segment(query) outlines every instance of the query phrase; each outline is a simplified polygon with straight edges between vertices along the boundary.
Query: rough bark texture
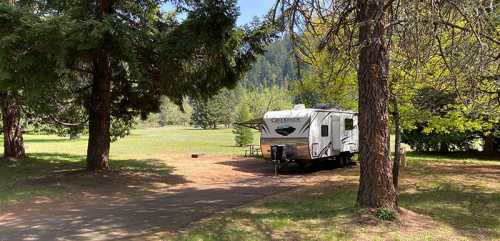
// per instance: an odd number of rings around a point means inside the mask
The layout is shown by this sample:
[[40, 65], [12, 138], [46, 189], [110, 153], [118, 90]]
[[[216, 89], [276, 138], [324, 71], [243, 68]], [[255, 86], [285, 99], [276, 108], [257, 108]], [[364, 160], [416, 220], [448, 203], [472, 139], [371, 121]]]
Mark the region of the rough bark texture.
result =
[[[111, 85], [112, 77], [110, 57], [109, 55], [108, 46], [104, 46], [95, 57], [93, 63], [93, 76], [91, 100], [91, 104], [89, 110], [89, 137], [87, 153], [87, 169], [91, 171], [108, 169], [109, 167], [110, 133]], [[97, 11], [97, 15], [100, 19], [111, 12], [111, 1], [103, 0], [97, 2], [98, 7]]]
[[401, 132], [400, 117], [398, 101], [397, 97], [394, 97], [393, 107], [394, 107], [393, 113], [393, 117], [395, 129], [395, 144], [394, 148], [395, 153], [393, 163], [393, 181], [396, 192], [398, 190], [399, 176], [400, 163], [401, 157]]
[[4, 158], [9, 159], [22, 159], [26, 157], [25, 152], [22, 133], [21, 116], [20, 109], [12, 95], [6, 92], [2, 92], [0, 95], [0, 100], [2, 116], [3, 125], [4, 145]]
[[389, 157], [389, 147], [387, 143], [388, 134], [388, 96], [389, 92], [387, 76], [388, 72], [387, 66], [388, 56], [384, 40], [384, 0], [358, 0], [358, 13], [359, 35], [361, 46], [359, 57], [358, 82], [359, 86], [359, 141], [360, 181], [358, 193], [358, 206], [368, 208], [378, 208], [382, 207], [397, 208], [395, 191], [392, 178], [392, 164]]

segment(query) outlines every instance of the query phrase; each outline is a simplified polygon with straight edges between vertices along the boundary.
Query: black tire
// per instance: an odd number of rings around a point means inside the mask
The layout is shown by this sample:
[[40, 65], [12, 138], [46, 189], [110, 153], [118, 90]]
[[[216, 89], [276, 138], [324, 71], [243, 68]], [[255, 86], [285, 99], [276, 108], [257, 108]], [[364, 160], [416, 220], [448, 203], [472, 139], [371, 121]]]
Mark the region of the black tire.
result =
[[343, 167], [345, 164], [345, 159], [344, 154], [343, 156], [342, 154], [338, 156], [338, 163], [339, 167]]

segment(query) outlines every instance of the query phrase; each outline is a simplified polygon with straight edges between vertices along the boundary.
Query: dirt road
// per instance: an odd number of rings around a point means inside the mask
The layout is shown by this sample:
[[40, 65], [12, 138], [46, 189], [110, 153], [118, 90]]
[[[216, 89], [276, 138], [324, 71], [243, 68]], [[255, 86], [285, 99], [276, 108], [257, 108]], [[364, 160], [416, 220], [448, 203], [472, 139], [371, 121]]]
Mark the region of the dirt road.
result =
[[299, 186], [312, 185], [334, 179], [336, 170], [326, 170], [308, 173], [282, 175], [274, 178], [271, 165], [261, 160], [239, 159], [224, 157], [204, 156], [198, 159], [180, 158], [168, 162], [171, 172], [167, 175], [155, 175], [151, 174], [138, 176], [133, 173], [104, 173], [87, 176], [90, 174], [75, 174], [58, 177], [50, 177], [39, 182], [56, 182], [67, 183], [70, 187], [63, 197], [37, 199], [32, 202], [12, 206], [0, 215], [0, 240], [109, 240], [124, 239], [159, 231], [167, 231], [176, 232], [203, 218], [275, 193]]

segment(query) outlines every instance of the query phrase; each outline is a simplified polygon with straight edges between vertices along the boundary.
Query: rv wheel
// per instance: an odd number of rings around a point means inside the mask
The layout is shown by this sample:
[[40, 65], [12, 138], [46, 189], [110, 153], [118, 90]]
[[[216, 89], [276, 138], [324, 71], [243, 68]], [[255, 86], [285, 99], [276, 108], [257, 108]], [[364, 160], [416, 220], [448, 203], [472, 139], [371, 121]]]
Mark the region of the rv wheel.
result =
[[344, 167], [346, 166], [348, 162], [348, 158], [344, 155], [342, 153], [339, 157], [339, 162], [338, 162], [340, 166], [340, 167]]
[[296, 160], [295, 162], [297, 165], [299, 169], [303, 169], [305, 166], [305, 165], [302, 161]]

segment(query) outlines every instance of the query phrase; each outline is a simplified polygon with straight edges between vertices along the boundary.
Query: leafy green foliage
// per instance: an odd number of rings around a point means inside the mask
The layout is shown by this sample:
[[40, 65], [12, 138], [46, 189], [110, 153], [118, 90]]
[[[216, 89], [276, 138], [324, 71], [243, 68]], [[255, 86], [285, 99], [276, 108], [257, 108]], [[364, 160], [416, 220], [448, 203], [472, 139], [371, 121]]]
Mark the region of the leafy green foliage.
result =
[[454, 132], [446, 134], [432, 133], [427, 133], [424, 131], [424, 127], [421, 126], [414, 129], [404, 131], [402, 134], [402, 141], [412, 147], [412, 149], [422, 152], [423, 151], [437, 151], [445, 153], [451, 151], [470, 151], [474, 149], [473, 145], [475, 141], [478, 137], [475, 133], [467, 132], [463, 133], [459, 132]]
[[207, 100], [201, 99], [193, 99], [192, 101], [193, 111], [191, 117], [192, 124], [196, 126], [204, 129], [211, 128], [216, 129], [218, 124], [223, 124], [227, 127], [233, 122], [234, 118], [234, 114], [235, 108], [238, 102], [238, 98], [235, 92], [227, 89], [222, 89], [218, 94], [211, 98]]
[[498, 120], [490, 117], [476, 118], [470, 115], [464, 105], [457, 103], [457, 97], [455, 92], [447, 91], [431, 87], [424, 87], [416, 90], [410, 104], [412, 108], [402, 110], [406, 117], [415, 116], [411, 119], [406, 119], [406, 127], [402, 135], [402, 141], [408, 144], [414, 149], [420, 151], [438, 151], [442, 152], [457, 151], [465, 151], [478, 150], [473, 144], [480, 138], [493, 134], [496, 125]]
[[[314, 27], [300, 36], [300, 47], [296, 47], [298, 57], [304, 62], [306, 66], [303, 70], [302, 76], [292, 84], [291, 90], [295, 98], [295, 103], [302, 103], [309, 107], [313, 108], [321, 104], [326, 104], [333, 108], [357, 110], [357, 102], [358, 96], [356, 67], [352, 60], [354, 58], [353, 53], [349, 53], [348, 47], [341, 44], [327, 42], [320, 36], [326, 33], [328, 24], [324, 24], [319, 19], [316, 23], [312, 23]], [[348, 40], [348, 35], [341, 31], [339, 36], [335, 38]]]
[[383, 220], [388, 221], [394, 220], [396, 218], [394, 210], [386, 208], [380, 208], [376, 210], [376, 215], [379, 219]]
[[[234, 127], [233, 134], [235, 134], [235, 141], [236, 145], [240, 146], [244, 146], [253, 143], [253, 133], [251, 129], [250, 128], [239, 125], [235, 125]], [[240, 123], [251, 119], [251, 116], [247, 105], [240, 105], [238, 108], [235, 121], [236, 123]]]
[[[291, 89], [291, 91], [296, 103], [302, 103], [311, 108], [316, 107], [321, 104], [326, 104], [331, 107], [349, 110], [357, 110], [357, 91], [356, 76], [354, 72], [351, 72], [347, 75], [332, 79], [332, 77], [328, 77], [324, 72], [320, 73], [312, 68], [307, 69], [302, 80], [293, 82]], [[320, 68], [328, 68], [330, 64], [325, 64]]]
[[160, 107], [159, 120], [159, 126], [174, 125], [185, 125], [189, 123], [192, 111], [192, 107], [188, 103], [188, 101], [183, 101], [182, 107], [183, 111], [175, 104], [167, 98], [162, 98], [162, 103]]
[[285, 89], [280, 88], [276, 86], [273, 86], [268, 88], [249, 88], [245, 90], [245, 94], [241, 101], [243, 105], [247, 105], [251, 114], [252, 118], [262, 118], [267, 111], [291, 109], [293, 105], [292, 97], [289, 91]]

